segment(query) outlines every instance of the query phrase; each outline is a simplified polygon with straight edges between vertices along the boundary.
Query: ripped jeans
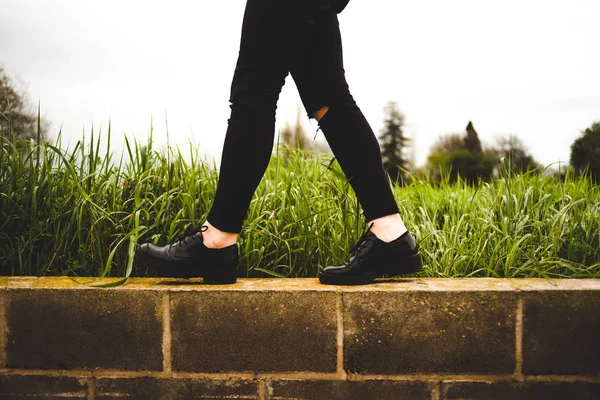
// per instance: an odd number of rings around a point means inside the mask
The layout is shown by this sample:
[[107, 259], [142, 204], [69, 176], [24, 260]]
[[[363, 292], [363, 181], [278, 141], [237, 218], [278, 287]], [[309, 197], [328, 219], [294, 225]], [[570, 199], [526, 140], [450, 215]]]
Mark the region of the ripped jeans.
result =
[[319, 123], [321, 129], [357, 196], [367, 220], [398, 213], [398, 209], [382, 165], [380, 149], [375, 135], [350, 93], [343, 67], [342, 45], [337, 14], [333, 3], [341, 0], [247, 0], [239, 54], [231, 89], [231, 112], [222, 155], [219, 180], [213, 205], [206, 220], [224, 232], [239, 233], [253, 195], [269, 163], [274, 140], [275, 114], [280, 92], [287, 75], [292, 75], [309, 118], [322, 107], [327, 106], [329, 110]]

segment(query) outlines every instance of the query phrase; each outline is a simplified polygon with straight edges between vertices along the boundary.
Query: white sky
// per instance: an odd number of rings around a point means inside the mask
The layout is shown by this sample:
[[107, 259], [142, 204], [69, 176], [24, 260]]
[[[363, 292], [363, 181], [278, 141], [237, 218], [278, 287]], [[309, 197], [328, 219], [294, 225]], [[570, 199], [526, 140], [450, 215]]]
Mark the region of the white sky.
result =
[[[340, 17], [347, 75], [353, 95], [378, 134], [382, 126], [384, 105], [390, 100], [397, 101], [407, 120], [406, 130], [416, 146], [416, 163], [424, 164], [431, 144], [440, 134], [462, 131], [470, 119], [485, 143], [493, 144], [495, 135], [517, 134], [543, 164], [568, 160], [571, 144], [581, 131], [600, 118], [600, 23], [600, 0], [428, 0], [410, 1], [388, 0], [352, 0]], [[93, 126], [105, 130], [111, 119], [114, 142], [121, 143], [123, 132], [144, 140], [149, 131], [150, 119], [154, 119], [156, 142], [165, 143], [165, 112], [167, 116], [171, 142], [186, 147], [190, 137], [209, 155], [219, 158], [229, 115], [229, 89], [237, 55], [245, 0], [155, 1], [125, 0], [36, 0], [0, 0], [0, 63], [8, 73], [26, 82], [33, 101], [40, 100], [43, 114], [53, 123], [51, 134], [56, 134], [62, 125], [64, 139], [77, 140]], [[286, 120], [294, 121], [299, 98], [290, 78], [279, 101], [278, 126]]]

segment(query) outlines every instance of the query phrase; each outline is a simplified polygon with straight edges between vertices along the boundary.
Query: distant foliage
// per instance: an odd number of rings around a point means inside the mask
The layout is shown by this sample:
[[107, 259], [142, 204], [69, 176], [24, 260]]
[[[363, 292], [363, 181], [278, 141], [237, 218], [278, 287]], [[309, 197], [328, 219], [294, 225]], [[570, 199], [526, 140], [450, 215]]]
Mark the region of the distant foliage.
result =
[[570, 161], [576, 172], [580, 174], [585, 173], [589, 174], [596, 183], [600, 183], [600, 121], [594, 123], [588, 128], [583, 131], [581, 136], [575, 140], [571, 147], [571, 154]]
[[512, 171], [522, 173], [540, 168], [540, 164], [536, 161], [531, 153], [529, 153], [521, 139], [514, 135], [505, 135], [507, 136], [498, 137], [496, 145], [492, 149], [498, 160], [502, 160], [509, 166]]
[[488, 148], [483, 147], [473, 124], [470, 120], [464, 133], [454, 133], [441, 136], [431, 147], [427, 165], [430, 175], [436, 180], [443, 179], [444, 174], [449, 176], [451, 183], [461, 178], [470, 184], [476, 184], [479, 180], [488, 181], [499, 174], [502, 169], [518, 173], [523, 173], [540, 168], [539, 163], [534, 159], [520, 139], [514, 135], [508, 135], [497, 138], [497, 142], [495, 146]]
[[433, 178], [438, 181], [442, 179], [443, 175], [447, 175], [452, 183], [460, 179], [464, 179], [468, 184], [476, 184], [479, 180], [488, 181], [492, 178], [497, 158], [495, 154], [489, 150], [482, 150], [482, 146], [476, 130], [470, 120], [463, 134], [451, 134], [443, 136], [432, 146], [430, 154], [428, 157], [428, 167]]
[[38, 127], [38, 116], [29, 104], [24, 88], [7, 75], [2, 67], [0, 67], [0, 137], [16, 139], [26, 139], [37, 138], [39, 132], [42, 136], [48, 124], [43, 118], [39, 119], [40, 124]]
[[460, 150], [464, 148], [464, 138], [462, 134], [456, 133], [451, 133], [438, 137], [437, 139], [430, 149], [430, 154], [441, 153], [450, 153], [453, 151]]
[[455, 182], [460, 178], [464, 179], [467, 183], [472, 185], [478, 183], [478, 181], [489, 181], [492, 177], [496, 159], [494, 154], [490, 151], [475, 153], [471, 152], [466, 149], [454, 151], [447, 155], [445, 162], [446, 168], [449, 172], [450, 181]]
[[380, 139], [383, 164], [386, 171], [392, 181], [402, 183], [404, 180], [403, 170], [408, 170], [408, 163], [404, 153], [405, 148], [409, 140], [405, 135], [403, 130], [405, 118], [400, 111], [396, 102], [389, 102], [385, 108], [385, 114], [384, 127], [379, 138]]

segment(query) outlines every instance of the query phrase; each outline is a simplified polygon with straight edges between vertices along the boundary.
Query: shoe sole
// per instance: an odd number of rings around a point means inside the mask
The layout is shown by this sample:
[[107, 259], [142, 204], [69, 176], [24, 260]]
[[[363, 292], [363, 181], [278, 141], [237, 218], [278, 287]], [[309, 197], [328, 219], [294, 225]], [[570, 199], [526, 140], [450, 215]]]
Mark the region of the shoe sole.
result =
[[136, 249], [135, 262], [138, 267], [145, 267], [159, 274], [154, 277], [177, 278], [182, 278], [186, 279], [193, 278], [203, 278], [203, 283], [208, 284], [233, 284], [237, 282], [237, 277], [235, 271], [229, 272], [206, 272], [197, 267], [188, 267], [184, 266], [178, 267], [168, 267], [155, 260]]
[[385, 270], [371, 270], [356, 276], [340, 276], [319, 272], [318, 276], [320, 283], [332, 285], [360, 285], [374, 283], [374, 279], [381, 277], [385, 274], [395, 277], [416, 273], [422, 269], [422, 263], [419, 252], [405, 259], [404, 259], [401, 265], [392, 267]]

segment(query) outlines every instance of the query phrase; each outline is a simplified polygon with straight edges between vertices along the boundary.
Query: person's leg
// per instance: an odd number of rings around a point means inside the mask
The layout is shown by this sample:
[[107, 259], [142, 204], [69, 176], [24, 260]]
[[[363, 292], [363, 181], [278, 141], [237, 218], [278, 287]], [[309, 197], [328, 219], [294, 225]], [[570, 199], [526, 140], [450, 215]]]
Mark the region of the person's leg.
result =
[[[293, 12], [291, 4], [277, 0], [248, 0], [243, 26], [239, 56], [232, 84], [230, 101], [232, 110], [223, 150], [218, 185], [213, 205], [205, 223], [208, 229], [204, 234], [205, 242], [208, 247], [217, 248], [235, 243], [253, 195], [265, 171], [270, 159], [273, 143], [276, 105], [281, 88], [288, 73], [291, 53], [302, 50], [302, 38], [311, 29], [311, 24], [300, 18], [297, 12]], [[309, 15], [311, 10], [307, 6], [304, 10]]]
[[236, 240], [255, 189], [262, 177], [269, 161], [273, 143], [276, 104], [290, 64], [290, 54], [298, 49], [298, 45], [314, 25], [309, 15], [318, 8], [313, 2], [270, 0], [247, 0], [239, 55], [231, 90], [231, 115], [224, 145], [219, 181], [214, 203], [205, 223], [199, 228], [185, 234], [165, 247], [146, 242], [136, 249], [136, 264], [145, 265], [162, 276], [179, 277], [203, 277], [205, 283], [235, 283], [239, 258]]
[[318, 274], [320, 282], [326, 284], [364, 284], [373, 282], [375, 278], [387, 275], [397, 276], [417, 272], [423, 267], [416, 243], [402, 221], [386, 174], [383, 168], [379, 146], [374, 133], [350, 93], [344, 75], [341, 39], [336, 13], [322, 13], [312, 34], [312, 46], [316, 56], [309, 62], [299, 62], [291, 70], [309, 116], [319, 120], [319, 124], [338, 161], [354, 190], [362, 207], [370, 229], [361, 238], [351, 251], [350, 259], [345, 264], [325, 267]]
[[337, 16], [334, 12], [324, 12], [310, 36], [311, 40], [312, 57], [298, 60], [291, 71], [309, 116], [317, 120], [330, 146], [354, 190], [363, 208], [364, 213], [372, 232], [383, 241], [390, 242], [406, 232], [406, 228], [401, 218], [382, 163], [379, 145], [373, 131], [351, 95], [344, 74], [342, 45]]

